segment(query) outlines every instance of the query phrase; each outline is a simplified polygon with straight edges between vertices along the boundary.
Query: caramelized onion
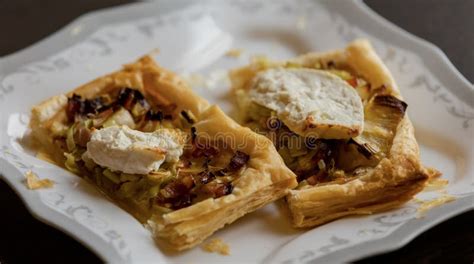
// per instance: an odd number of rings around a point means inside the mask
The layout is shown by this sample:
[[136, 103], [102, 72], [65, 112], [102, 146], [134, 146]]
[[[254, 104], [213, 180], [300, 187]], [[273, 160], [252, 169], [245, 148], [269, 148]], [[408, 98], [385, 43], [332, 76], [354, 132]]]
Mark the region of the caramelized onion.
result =
[[76, 114], [79, 114], [83, 112], [84, 110], [84, 103], [79, 95], [75, 94], [73, 94], [73, 96], [69, 98], [68, 97], [68, 102], [66, 108], [66, 113], [67, 117], [70, 122], [74, 121]]
[[90, 129], [88, 128], [81, 122], [81, 124], [77, 125], [75, 129], [74, 128], [74, 133], [73, 137], [76, 144], [82, 147], [86, 147], [86, 146], [90, 139], [92, 134]]
[[179, 179], [174, 180], [164, 186], [164, 188], [160, 190], [159, 194], [156, 199], [157, 202], [161, 204], [170, 204], [170, 207], [174, 209], [179, 209], [188, 206], [192, 203], [192, 199], [195, 195], [191, 193], [192, 188], [195, 186], [194, 181], [191, 175], [186, 175]]
[[84, 115], [91, 114], [95, 115], [109, 108], [105, 103], [104, 99], [102, 97], [98, 97], [93, 99], [83, 99], [80, 95], [75, 94], [74, 93], [72, 97], [68, 98], [68, 102], [66, 106], [66, 114], [69, 121], [74, 122], [76, 115]]
[[406, 111], [407, 105], [406, 103], [391, 95], [376, 95], [374, 99], [374, 104], [381, 106], [389, 107], [396, 110], [401, 114], [403, 115]]
[[229, 194], [233, 192], [233, 187], [232, 183], [229, 182], [225, 183], [220, 183], [215, 181], [208, 184], [206, 184], [203, 188], [203, 192], [204, 192], [210, 195], [214, 198], [218, 198]]
[[192, 152], [192, 156], [196, 158], [202, 157], [211, 158], [219, 154], [219, 149], [218, 149], [215, 147], [208, 144], [205, 145], [197, 143], [198, 144], [194, 144], [194, 148]]
[[249, 158], [250, 158], [248, 154], [245, 153], [240, 151], [236, 151], [236, 152], [229, 162], [227, 169], [232, 172], [235, 171], [239, 170], [241, 168], [248, 162]]
[[207, 170], [205, 170], [197, 175], [196, 179], [198, 183], [202, 184], [206, 184], [212, 181], [216, 178], [214, 174], [211, 172]]
[[133, 107], [135, 103], [139, 102], [140, 104], [145, 105], [146, 103], [144, 96], [138, 90], [126, 87], [120, 90], [117, 101], [118, 104], [124, 107], [128, 110], [132, 110]]
[[162, 121], [164, 117], [163, 112], [159, 111], [150, 110], [148, 111], [147, 111], [145, 116], [146, 120], [161, 121]]

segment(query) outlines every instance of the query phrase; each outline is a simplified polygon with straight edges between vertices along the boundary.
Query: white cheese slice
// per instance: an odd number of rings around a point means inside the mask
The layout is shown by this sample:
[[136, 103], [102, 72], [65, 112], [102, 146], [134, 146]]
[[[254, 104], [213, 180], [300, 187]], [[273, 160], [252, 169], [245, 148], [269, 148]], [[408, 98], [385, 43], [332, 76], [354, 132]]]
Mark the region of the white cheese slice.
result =
[[162, 129], [149, 133], [133, 130], [126, 126], [110, 126], [93, 132], [90, 140], [87, 144], [87, 150], [85, 153], [85, 158], [89, 158], [99, 165], [106, 167], [113, 171], [118, 171], [133, 174], [146, 174], [159, 169], [163, 162], [176, 162], [182, 154], [185, 140], [185, 136], [180, 131], [169, 129]]
[[325, 71], [301, 68], [274, 68], [259, 73], [253, 80], [249, 94], [249, 99], [255, 103], [275, 111], [278, 118], [292, 131], [302, 136], [309, 136], [319, 138], [338, 139], [355, 137], [362, 132], [364, 116], [363, 105], [357, 91], [340, 78], [335, 75]]

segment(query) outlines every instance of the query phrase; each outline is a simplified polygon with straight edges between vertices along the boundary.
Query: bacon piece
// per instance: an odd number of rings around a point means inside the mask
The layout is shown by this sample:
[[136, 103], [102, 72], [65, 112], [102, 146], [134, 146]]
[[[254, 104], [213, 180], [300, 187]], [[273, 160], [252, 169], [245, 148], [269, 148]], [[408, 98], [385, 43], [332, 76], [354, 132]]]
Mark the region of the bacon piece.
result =
[[238, 170], [244, 166], [248, 161], [250, 157], [249, 156], [249, 155], [245, 153], [240, 151], [236, 151], [234, 155], [231, 159], [227, 167], [228, 171], [229, 171], [233, 172]]
[[164, 116], [162, 111], [158, 111], [151, 110], [147, 111], [145, 116], [146, 118], [146, 120], [161, 121], [164, 119]]
[[180, 209], [188, 206], [192, 204], [192, 200], [194, 196], [195, 195], [188, 193], [174, 200], [173, 199], [172, 205], [173, 209]]
[[214, 181], [203, 186], [202, 191], [210, 195], [214, 198], [218, 198], [228, 194], [232, 193], [233, 189], [233, 186], [231, 182], [223, 183], [221, 183]]
[[79, 114], [83, 112], [84, 110], [84, 103], [79, 95], [75, 94], [73, 94], [73, 96], [69, 98], [68, 97], [68, 102], [66, 108], [66, 113], [67, 117], [70, 122], [74, 121], [76, 114]]
[[82, 114], [96, 114], [102, 111], [103, 110], [105, 110], [106, 106], [103, 98], [102, 97], [98, 97], [93, 99], [88, 99], [84, 100], [84, 110]]
[[217, 171], [214, 173], [216, 176], [225, 176], [227, 172], [227, 169], [222, 169]]
[[306, 179], [308, 184], [313, 185], [317, 185], [315, 184], [319, 183], [323, 182], [327, 180], [328, 173], [326, 171], [320, 170], [319, 172], [311, 176], [310, 176]]
[[196, 181], [201, 184], [206, 184], [210, 182], [216, 178], [214, 174], [211, 172], [207, 170], [204, 171], [199, 173], [196, 177]]
[[[323, 140], [319, 139], [314, 142], [314, 147], [317, 151], [316, 152], [311, 159], [311, 164], [312, 164], [311, 168], [302, 170], [296, 170], [297, 177], [297, 181], [300, 182], [304, 180], [308, 180], [308, 183], [312, 181], [315, 182], [321, 182], [321, 177], [325, 178], [327, 175], [327, 169], [328, 171], [327, 165], [331, 164], [333, 159], [336, 154], [335, 152], [337, 148], [337, 141], [333, 140]], [[326, 168], [320, 168], [318, 164], [322, 161], [326, 164]], [[316, 175], [318, 175], [315, 179], [309, 179]]]
[[191, 175], [185, 175], [184, 177], [174, 180], [169, 183], [162, 189], [161, 189], [159, 194], [156, 198], [156, 201], [161, 204], [170, 204], [172, 209], [179, 209], [188, 206], [192, 203], [192, 199], [195, 195], [191, 193], [191, 189], [195, 186], [194, 181]]
[[86, 127], [85, 126], [83, 123], [81, 123], [75, 127], [74, 130], [74, 136], [73, 134], [74, 141], [76, 144], [82, 147], [86, 147], [88, 142], [89, 142], [92, 135], [91, 130]]
[[99, 97], [92, 99], [84, 99], [79, 95], [73, 93], [73, 97], [68, 98], [68, 103], [66, 107], [66, 114], [68, 118], [71, 122], [75, 120], [76, 115], [84, 115], [91, 114], [95, 115], [110, 108], [109, 106], [105, 104], [103, 97]]
[[134, 104], [138, 102], [139, 103], [143, 106], [144, 106], [148, 105], [144, 97], [140, 91], [132, 88], [127, 87], [122, 89], [121, 89], [118, 96], [117, 103], [122, 106], [128, 110], [130, 110], [133, 108]]
[[229, 182], [221, 185], [216, 189], [214, 198], [217, 198], [232, 193], [234, 187], [233, 187], [232, 183]]
[[358, 81], [356, 77], [354, 77], [352, 78], [347, 80], [347, 83], [353, 87], [354, 88], [356, 88], [358, 84]]
[[210, 158], [211, 158], [219, 154], [219, 149], [218, 149], [215, 147], [208, 144], [204, 145], [197, 143], [193, 145], [193, 150], [191, 155], [195, 158], [203, 157]]
[[377, 95], [374, 99], [374, 103], [377, 105], [388, 107], [394, 109], [399, 112], [402, 117], [405, 113], [407, 108], [407, 103], [391, 95]]

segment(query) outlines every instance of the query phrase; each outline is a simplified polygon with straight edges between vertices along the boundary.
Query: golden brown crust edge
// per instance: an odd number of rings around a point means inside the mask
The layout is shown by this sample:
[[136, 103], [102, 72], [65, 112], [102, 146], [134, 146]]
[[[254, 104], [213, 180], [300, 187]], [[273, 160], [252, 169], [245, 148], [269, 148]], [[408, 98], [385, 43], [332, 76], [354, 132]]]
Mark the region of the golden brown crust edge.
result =
[[[290, 209], [295, 227], [309, 227], [319, 225], [344, 216], [358, 214], [368, 214], [386, 210], [402, 205], [423, 188], [429, 174], [420, 163], [418, 145], [414, 136], [414, 128], [406, 114], [398, 126], [388, 157], [382, 160], [376, 168], [369, 173], [362, 175], [355, 180], [342, 184], [330, 184], [302, 190], [292, 190], [286, 198]], [[370, 82], [373, 87], [385, 86], [388, 93], [401, 99], [401, 95], [395, 82], [389, 71], [376, 54], [367, 40], [358, 40], [349, 44], [346, 49], [320, 53], [316, 52], [303, 55], [287, 61], [279, 62], [271, 62], [272, 66], [285, 66], [288, 62], [305, 67], [312, 67], [317, 64], [327, 64], [330, 60], [337, 65], [342, 64], [348, 65], [353, 70]], [[234, 92], [248, 89], [249, 84], [256, 72], [263, 69], [257, 63], [230, 71], [230, 76]]]
[[[361, 176], [357, 179], [341, 185], [334, 184], [302, 190], [294, 190], [286, 197], [293, 217], [293, 224], [297, 227], [308, 227], [318, 225], [347, 215], [362, 214], [369, 214], [397, 207], [411, 199], [413, 195], [420, 191], [428, 178], [428, 173], [422, 166], [420, 162], [418, 145], [414, 136], [414, 128], [406, 114], [398, 126], [388, 157], [384, 159], [369, 173]], [[352, 43], [342, 52], [346, 55], [345, 61], [350, 67], [369, 81], [375, 88], [384, 85], [392, 95], [401, 98], [398, 88], [392, 76], [375, 52], [367, 40], [359, 40]], [[330, 60], [331, 56], [310, 54], [300, 58], [304, 63], [304, 59], [317, 59], [320, 55]]]
[[[175, 74], [155, 64], [152, 58], [145, 56], [136, 62], [125, 66], [124, 69], [99, 78], [75, 89], [67, 94], [75, 93], [87, 98], [93, 97], [116, 87], [132, 87], [140, 90], [146, 98], [159, 103], [165, 101], [176, 103], [178, 108], [192, 111], [199, 121], [195, 125], [199, 137], [215, 138], [220, 136], [234, 147], [245, 152], [250, 155], [249, 163], [236, 182], [232, 194], [216, 199], [211, 198], [188, 207], [163, 215], [153, 215], [148, 223], [156, 238], [162, 238], [164, 242], [173, 248], [180, 250], [193, 247], [218, 229], [244, 215], [268, 203], [284, 196], [297, 185], [296, 177], [284, 164], [270, 140], [253, 132], [249, 129], [242, 127], [229, 118], [216, 106], [210, 106], [206, 100], [198, 96]], [[64, 164], [64, 158], [61, 149], [54, 145], [50, 130], [51, 120], [63, 118], [64, 108], [67, 102], [66, 95], [59, 95], [51, 98], [33, 107], [30, 125], [33, 137], [41, 143], [48, 153], [54, 155], [57, 164]], [[129, 212], [137, 205], [124, 201], [117, 201], [117, 197], [112, 193], [104, 192]], [[131, 213], [143, 222], [147, 216], [146, 212], [138, 211]], [[203, 218], [215, 219], [206, 223], [201, 222]], [[226, 215], [220, 212], [227, 211]]]
[[53, 120], [58, 120], [62, 122], [66, 117], [64, 109], [67, 103], [67, 97], [73, 94], [77, 94], [87, 98], [92, 98], [102, 93], [106, 93], [113, 90], [117, 87], [133, 87], [143, 93], [145, 97], [155, 103], [160, 103], [173, 102], [176, 98], [180, 98], [180, 103], [177, 109], [189, 109], [196, 117], [210, 106], [208, 102], [194, 93], [176, 74], [156, 64], [154, 60], [149, 56], [144, 56], [134, 63], [125, 65], [122, 69], [107, 75], [98, 78], [76, 88], [68, 93], [51, 97], [32, 107], [30, 123], [31, 135], [35, 141], [39, 142], [42, 150], [46, 150], [47, 154], [51, 156], [57, 164], [63, 164], [65, 159], [61, 149], [54, 143], [51, 134], [51, 126]]

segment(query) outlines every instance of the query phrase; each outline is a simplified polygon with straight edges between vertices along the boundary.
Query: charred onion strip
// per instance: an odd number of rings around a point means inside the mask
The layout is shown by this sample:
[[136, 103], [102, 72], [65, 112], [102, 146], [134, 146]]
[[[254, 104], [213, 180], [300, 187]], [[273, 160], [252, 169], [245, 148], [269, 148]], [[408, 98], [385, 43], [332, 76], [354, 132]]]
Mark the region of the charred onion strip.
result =
[[351, 138], [348, 142], [348, 144], [354, 144], [357, 148], [357, 149], [362, 155], [368, 159], [369, 159], [378, 152], [377, 151], [377, 150], [370, 146], [372, 145], [369, 144], [360, 142], [360, 143], [355, 140]]
[[117, 103], [118, 104], [122, 106], [128, 110], [132, 110], [134, 104], [138, 102], [139, 103], [143, 106], [147, 105], [148, 104], [145, 99], [141, 92], [135, 89], [130, 88], [126, 87], [126, 88], [121, 89], [118, 96]]
[[191, 112], [188, 112], [184, 110], [180, 112], [182, 113], [181, 114], [186, 121], [190, 124], [194, 124], [195, 123], [195, 119]]
[[150, 110], [146, 112], [145, 116], [146, 120], [158, 121], [162, 121], [164, 118], [163, 112], [162, 111], [158, 111]]
[[[385, 155], [389, 150], [383, 147], [389, 145], [393, 138], [394, 133], [399, 123], [403, 118], [407, 108], [407, 104], [399, 99], [391, 95], [375, 95], [366, 107], [365, 121], [366, 125], [362, 134], [350, 140], [348, 143], [356, 145], [358, 151], [368, 159], [372, 158], [376, 154], [381, 153], [381, 155]], [[377, 127], [382, 128], [382, 130], [370, 130], [370, 124], [376, 124]], [[386, 131], [386, 133], [382, 133], [379, 131]]]
[[77, 95], [78, 94], [73, 94], [73, 96], [69, 98], [68, 97], [68, 102], [66, 106], [66, 113], [67, 117], [70, 122], [74, 121], [76, 114], [82, 113], [84, 110], [84, 104], [82, 100], [81, 96]]
[[399, 111], [399, 113], [403, 115], [406, 111], [407, 107], [407, 104], [403, 101], [402, 101], [395, 97], [390, 95], [376, 95], [374, 99], [374, 104], [381, 106], [389, 107], [391, 108]]
[[93, 99], [84, 99], [79, 95], [73, 93], [72, 97], [68, 98], [68, 102], [66, 106], [66, 114], [69, 122], [73, 122], [78, 114], [84, 116], [84, 115], [91, 114], [95, 115], [109, 108], [105, 103], [104, 99], [102, 97], [98, 97]]
[[197, 131], [195, 127], [191, 127], [191, 142], [194, 144], [196, 140], [197, 136]]

